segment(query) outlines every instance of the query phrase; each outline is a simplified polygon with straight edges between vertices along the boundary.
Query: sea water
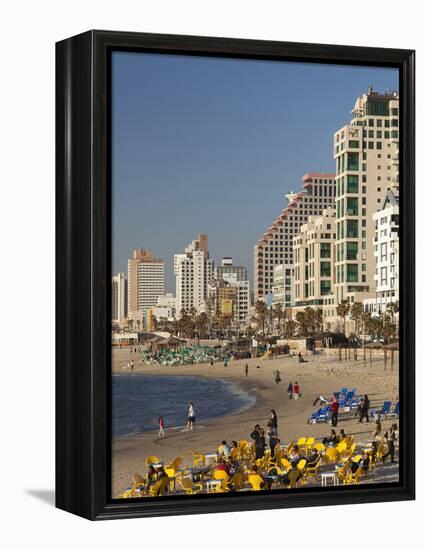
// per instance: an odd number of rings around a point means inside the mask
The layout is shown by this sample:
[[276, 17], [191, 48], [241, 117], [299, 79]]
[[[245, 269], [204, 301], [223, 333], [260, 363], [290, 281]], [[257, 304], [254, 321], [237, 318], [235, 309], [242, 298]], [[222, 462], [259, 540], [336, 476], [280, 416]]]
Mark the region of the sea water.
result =
[[189, 401], [194, 403], [196, 414], [196, 425], [199, 426], [211, 419], [242, 410], [252, 406], [255, 402], [255, 396], [243, 390], [235, 383], [216, 379], [188, 376], [161, 376], [137, 374], [112, 375], [112, 437], [120, 437], [158, 429], [158, 418], [163, 415], [165, 422], [165, 429], [174, 430], [184, 429], [187, 421], [187, 414]]

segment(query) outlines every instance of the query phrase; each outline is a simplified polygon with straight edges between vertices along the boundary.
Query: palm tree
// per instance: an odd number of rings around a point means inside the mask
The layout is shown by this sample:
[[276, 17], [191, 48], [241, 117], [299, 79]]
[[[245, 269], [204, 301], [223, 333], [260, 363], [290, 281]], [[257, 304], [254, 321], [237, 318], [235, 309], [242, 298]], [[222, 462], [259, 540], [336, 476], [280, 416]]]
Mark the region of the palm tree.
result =
[[350, 311], [351, 317], [355, 322], [355, 336], [358, 337], [359, 335], [359, 329], [360, 325], [359, 321], [361, 320], [363, 313], [363, 308], [362, 304], [358, 302], [354, 302], [351, 306]]
[[130, 333], [131, 332], [133, 328], [134, 322], [134, 320], [132, 319], [128, 319], [128, 322], [127, 322]]
[[308, 322], [309, 324], [308, 316], [308, 312], [307, 315], [305, 310], [303, 311], [298, 311], [296, 314], [296, 319], [299, 325], [299, 333], [304, 336], [308, 334]]
[[140, 319], [137, 319], [136, 323], [137, 327], [137, 331], [140, 332], [140, 326], [141, 324]]
[[265, 321], [267, 317], [268, 311], [268, 309], [266, 303], [260, 300], [259, 299], [255, 305], [256, 315], [256, 316], [258, 320], [262, 323], [262, 327], [263, 335], [265, 334]]
[[323, 313], [322, 309], [315, 309], [314, 312], [314, 325], [315, 331], [322, 332], [323, 330]]
[[350, 305], [347, 300], [344, 300], [337, 306], [336, 311], [337, 315], [343, 319], [344, 334], [345, 336], [346, 330], [346, 318], [350, 311]]
[[277, 320], [277, 326], [278, 332], [280, 332], [280, 328], [281, 320], [283, 317], [283, 309], [281, 304], [279, 303], [275, 305], [274, 310], [275, 317]]
[[295, 334], [297, 327], [297, 326], [296, 322], [291, 319], [288, 319], [285, 324], [284, 330], [284, 334], [285, 338], [292, 338]]
[[195, 326], [199, 336], [200, 337], [204, 336], [209, 322], [207, 314], [203, 312], [196, 317], [195, 322]]

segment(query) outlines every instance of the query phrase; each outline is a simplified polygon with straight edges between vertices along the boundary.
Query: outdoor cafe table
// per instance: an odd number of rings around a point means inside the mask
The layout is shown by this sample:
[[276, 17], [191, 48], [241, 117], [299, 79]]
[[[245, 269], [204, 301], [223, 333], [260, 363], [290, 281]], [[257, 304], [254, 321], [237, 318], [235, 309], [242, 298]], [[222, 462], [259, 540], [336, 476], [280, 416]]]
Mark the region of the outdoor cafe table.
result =
[[217, 459], [218, 456], [216, 452], [205, 453], [205, 465], [208, 465], [214, 463]]
[[217, 486], [221, 484], [223, 480], [217, 479], [206, 480], [206, 489], [207, 493], [213, 492], [212, 491], [212, 489]]
[[327, 486], [327, 480], [332, 481], [333, 485], [339, 485], [339, 481], [337, 472], [335, 471], [328, 471], [326, 472], [322, 472], [321, 475], [321, 482], [322, 486]]

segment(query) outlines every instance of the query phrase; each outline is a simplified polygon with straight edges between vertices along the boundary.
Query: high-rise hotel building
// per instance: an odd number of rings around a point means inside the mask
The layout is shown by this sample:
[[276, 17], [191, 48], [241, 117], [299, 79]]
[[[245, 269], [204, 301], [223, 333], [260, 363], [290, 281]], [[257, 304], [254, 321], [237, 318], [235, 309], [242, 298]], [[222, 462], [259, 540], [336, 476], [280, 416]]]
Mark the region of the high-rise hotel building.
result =
[[208, 243], [208, 236], [204, 234], [200, 234], [197, 239], [192, 241], [185, 249], [184, 253], [174, 255], [174, 272], [176, 279], [176, 314], [179, 319], [182, 311], [188, 312], [194, 307], [199, 313], [207, 296], [208, 285], [214, 276], [214, 261], [209, 258]]
[[335, 209], [324, 209], [322, 216], [309, 216], [307, 223], [302, 225], [298, 234], [294, 238], [294, 258], [293, 307], [294, 311], [308, 307], [323, 309], [324, 299], [333, 293], [334, 273], [335, 214]]
[[156, 306], [159, 296], [164, 295], [164, 263], [163, 259], [154, 258], [152, 252], [147, 249], [138, 249], [133, 252], [133, 257], [128, 259], [128, 311], [129, 315], [138, 311], [146, 312], [149, 308]]
[[293, 261], [293, 238], [299, 231], [302, 224], [306, 223], [309, 215], [320, 215], [325, 208], [334, 208], [335, 194], [335, 174], [311, 172], [304, 175], [302, 179], [303, 190], [297, 193], [292, 192], [286, 195], [288, 204], [259, 240], [254, 248], [254, 302], [266, 298], [271, 293], [274, 282], [274, 267], [285, 263], [285, 269], [292, 269]]
[[397, 93], [377, 93], [370, 88], [367, 93], [358, 98], [352, 111], [353, 117], [350, 124], [343, 127], [334, 134], [334, 157], [336, 161], [336, 266], [335, 299], [336, 305], [343, 300], [360, 302], [364, 299], [375, 295], [375, 263], [373, 243], [375, 228], [373, 213], [379, 210], [387, 190], [393, 187], [398, 188], [399, 116], [399, 101]]
[[127, 317], [127, 302], [128, 298], [127, 293], [127, 279], [124, 273], [119, 273], [112, 277], [112, 286], [111, 293], [112, 303], [111, 307], [112, 321], [119, 323], [123, 319]]

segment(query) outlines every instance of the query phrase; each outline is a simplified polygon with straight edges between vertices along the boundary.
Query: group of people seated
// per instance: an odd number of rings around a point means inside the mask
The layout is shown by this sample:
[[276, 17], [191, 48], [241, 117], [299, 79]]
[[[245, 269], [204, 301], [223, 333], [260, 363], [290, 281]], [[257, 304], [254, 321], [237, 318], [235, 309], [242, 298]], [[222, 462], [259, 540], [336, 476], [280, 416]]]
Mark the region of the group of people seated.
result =
[[333, 447], [337, 445], [341, 442], [348, 439], [348, 437], [345, 433], [344, 429], [341, 429], [339, 435], [338, 435], [334, 429], [331, 429], [330, 434], [330, 435], [323, 438], [322, 442], [325, 446], [329, 446]]
[[[164, 478], [168, 478], [169, 477], [162, 466], [155, 469], [152, 465], [149, 465], [146, 477], [144, 481], [140, 486], [140, 489], [144, 492], [148, 492], [150, 488], [154, 486], [156, 482]], [[165, 490], [168, 491], [167, 487]]]

